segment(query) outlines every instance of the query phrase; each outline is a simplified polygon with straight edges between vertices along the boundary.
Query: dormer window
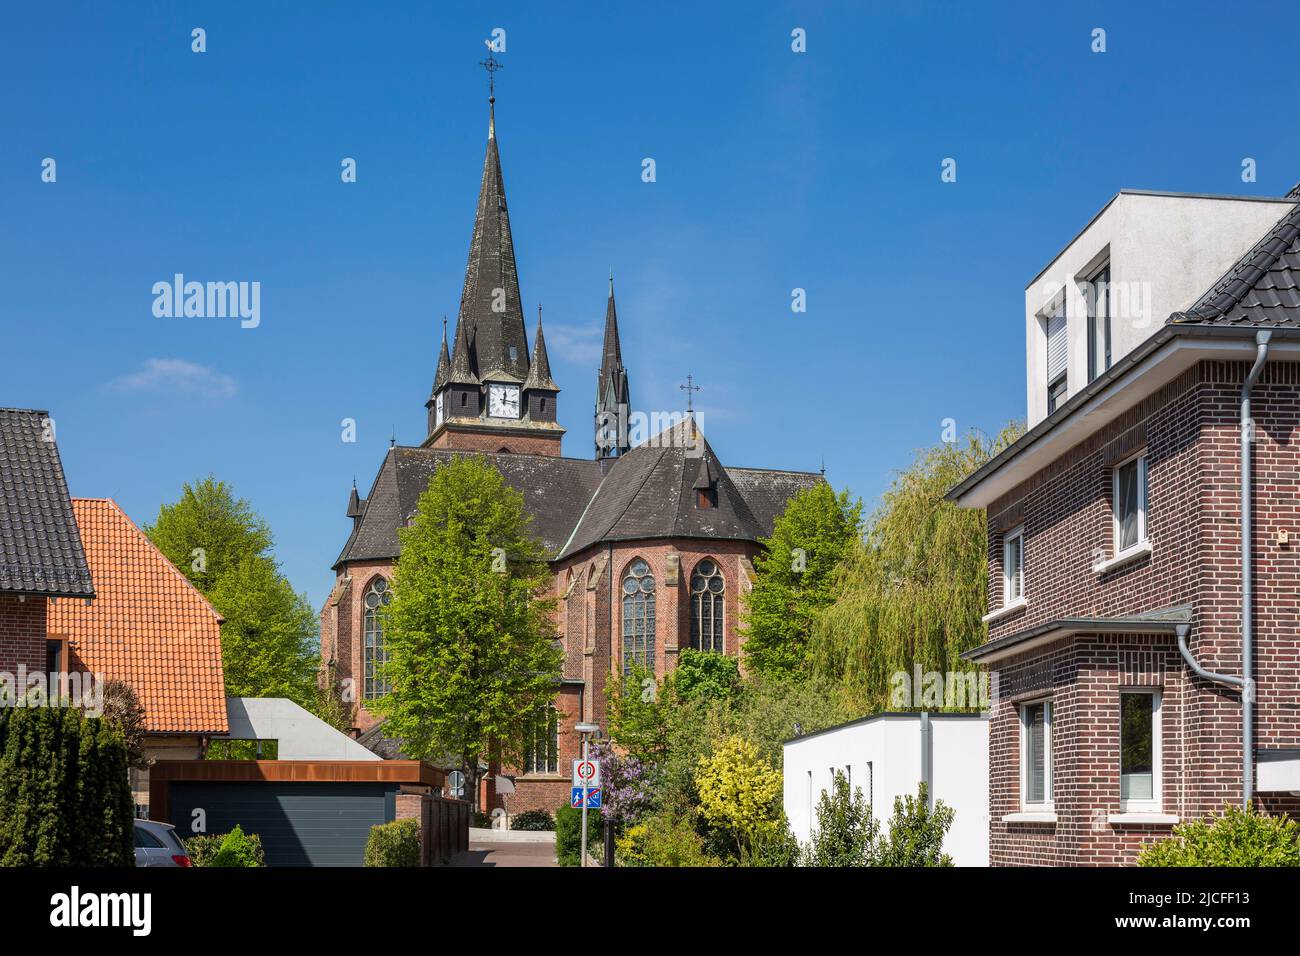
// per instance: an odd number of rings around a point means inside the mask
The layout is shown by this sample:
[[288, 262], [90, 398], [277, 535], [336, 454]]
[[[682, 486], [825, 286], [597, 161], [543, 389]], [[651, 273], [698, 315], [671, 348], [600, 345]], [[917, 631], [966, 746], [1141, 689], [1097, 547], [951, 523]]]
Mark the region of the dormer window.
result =
[[716, 484], [710, 484], [708, 487], [695, 489], [697, 497], [696, 504], [698, 508], [717, 508], [717, 491]]

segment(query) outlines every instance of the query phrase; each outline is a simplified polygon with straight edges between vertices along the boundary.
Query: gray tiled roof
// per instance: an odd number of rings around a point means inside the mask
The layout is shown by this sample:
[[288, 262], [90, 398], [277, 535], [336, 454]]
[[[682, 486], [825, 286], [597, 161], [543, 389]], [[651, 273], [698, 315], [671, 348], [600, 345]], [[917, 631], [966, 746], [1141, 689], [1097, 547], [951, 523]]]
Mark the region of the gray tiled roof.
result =
[[[603, 541], [669, 537], [687, 537], [757, 541], [771, 530], [756, 517], [745, 496], [691, 420], [687, 419], [616, 459], [560, 555], [565, 557]], [[695, 504], [695, 489], [703, 473], [711, 476], [716, 484], [716, 507], [700, 508]], [[763, 482], [747, 471], [744, 478], [751, 488]], [[772, 496], [762, 494], [765, 515], [770, 510]]]
[[0, 592], [76, 597], [94, 597], [94, 591], [58, 452], [47, 412], [39, 410], [0, 408]]
[[1300, 327], [1300, 204], [1297, 204], [1208, 291], [1190, 308], [1169, 317], [1170, 324], [1190, 324], [1251, 327]]
[[[510, 486], [523, 494], [527, 511], [533, 518], [532, 530], [552, 556], [562, 547], [601, 479], [599, 464], [595, 461], [534, 455], [484, 454]], [[425, 490], [438, 465], [467, 453], [444, 449], [396, 447], [389, 450], [365, 504], [364, 514], [339, 557], [339, 562], [396, 557], [400, 552], [397, 531], [415, 510], [420, 494]]]
[[[599, 462], [592, 460], [516, 454], [484, 454], [509, 485], [523, 494], [527, 511], [533, 516], [532, 530], [553, 557], [567, 556], [604, 541], [641, 538], [690, 537], [757, 541], [771, 533], [773, 523], [794, 493], [824, 480], [818, 473], [723, 467], [701, 434], [702, 455], [688, 453], [684, 422], [668, 434], [637, 447], [617, 460], [603, 478]], [[400, 552], [397, 529], [405, 524], [438, 465], [466, 453], [444, 449], [396, 447], [389, 450], [336, 566], [348, 561], [396, 558]], [[702, 472], [712, 475], [717, 487], [717, 508], [697, 508], [694, 488]]]

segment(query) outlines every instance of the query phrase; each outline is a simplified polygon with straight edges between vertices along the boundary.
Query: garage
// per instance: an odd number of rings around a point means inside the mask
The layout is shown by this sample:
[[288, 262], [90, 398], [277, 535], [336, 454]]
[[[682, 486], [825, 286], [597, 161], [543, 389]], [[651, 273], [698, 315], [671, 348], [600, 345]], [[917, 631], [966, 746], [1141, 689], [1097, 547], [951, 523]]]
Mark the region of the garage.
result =
[[194, 834], [196, 822], [208, 833], [225, 833], [236, 825], [260, 836], [268, 866], [361, 866], [371, 826], [395, 820], [397, 795], [400, 790], [426, 790], [441, 787], [441, 772], [418, 761], [180, 761], [156, 763], [151, 774], [151, 806], [153, 818], [174, 824], [181, 835]]

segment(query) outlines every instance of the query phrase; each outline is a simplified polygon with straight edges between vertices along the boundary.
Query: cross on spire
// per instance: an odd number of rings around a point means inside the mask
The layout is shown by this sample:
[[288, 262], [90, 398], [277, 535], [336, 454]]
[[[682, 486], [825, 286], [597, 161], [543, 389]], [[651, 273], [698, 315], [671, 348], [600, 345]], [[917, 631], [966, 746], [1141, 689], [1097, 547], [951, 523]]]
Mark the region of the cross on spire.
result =
[[679, 388], [687, 393], [688, 405], [688, 414], [693, 415], [693, 393], [702, 390], [702, 387], [694, 384], [693, 376], [688, 374], [686, 383], [679, 385]]
[[480, 61], [480, 65], [484, 67], [488, 74], [489, 80], [490, 103], [494, 103], [494, 73], [498, 70], [504, 68], [504, 65], [494, 57], [494, 50], [491, 40], [485, 40], [485, 45], [489, 48], [489, 53], [485, 61]]

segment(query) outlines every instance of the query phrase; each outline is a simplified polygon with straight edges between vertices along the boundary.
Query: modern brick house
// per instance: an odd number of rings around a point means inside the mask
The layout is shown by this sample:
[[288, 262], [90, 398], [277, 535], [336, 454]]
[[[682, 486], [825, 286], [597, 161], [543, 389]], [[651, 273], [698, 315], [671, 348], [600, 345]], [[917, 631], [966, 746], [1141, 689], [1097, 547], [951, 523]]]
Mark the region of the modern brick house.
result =
[[[399, 554], [398, 529], [408, 521], [438, 464], [467, 453], [483, 454], [524, 498], [534, 532], [551, 555], [558, 606], [554, 631], [565, 657], [554, 708], [540, 715], [526, 767], [505, 769], [517, 778], [511, 813], [538, 807], [552, 812], [569, 798], [570, 763], [581, 751], [574, 724], [589, 720], [605, 727], [605, 689], [609, 676], [641, 661], [661, 676], [674, 668], [683, 647], [739, 655], [739, 602], [752, 583], [752, 559], [791, 495], [824, 479], [817, 473], [724, 467], [692, 417], [682, 418], [636, 445], [627, 368], [623, 361], [612, 278], [606, 305], [602, 364], [597, 378], [593, 430], [595, 458], [563, 458], [556, 406], [560, 390], [552, 377], [539, 313], [532, 349], [528, 347], [494, 120], [490, 111], [487, 150], [458, 319], [450, 351], [445, 326], [432, 392], [426, 404], [428, 436], [420, 446], [390, 448], [365, 499], [353, 488], [346, 511], [354, 526], [334, 567], [336, 583], [321, 613], [323, 681], [351, 681], [359, 702], [355, 718], [361, 741], [388, 758], [401, 756], [400, 741], [387, 740], [367, 705], [386, 691], [374, 668], [385, 654], [378, 608], [391, 599], [389, 584]], [[484, 806], [498, 805], [492, 783], [488, 783]]]
[[0, 673], [10, 675], [18, 693], [23, 689], [20, 674], [54, 674], [68, 671], [65, 649], [58, 641], [47, 641], [46, 623], [51, 603], [59, 599], [84, 601], [94, 597], [91, 575], [84, 555], [55, 440], [54, 425], [46, 411], [0, 407]]
[[[220, 630], [222, 618], [207, 600], [111, 499], [73, 498], [72, 506], [86, 558], [96, 583], [97, 597], [92, 601], [59, 601], [50, 609], [46, 625], [48, 638], [65, 646], [68, 669], [124, 681], [135, 690], [144, 712], [146, 754], [153, 760], [201, 759], [211, 737], [225, 735], [228, 728]], [[149, 803], [149, 771], [132, 770], [132, 784], [137, 806]]]
[[1168, 834], [1172, 825], [1247, 800], [1270, 811], [1300, 811], [1300, 568], [1296, 548], [1300, 522], [1300, 191], [1278, 199], [1125, 192], [1115, 196], [1026, 289], [1028, 433], [948, 494], [960, 506], [986, 509], [989, 522], [988, 641], [965, 656], [987, 666], [995, 676], [990, 743], [990, 863], [1112, 865], [1132, 862], [1141, 844]]

